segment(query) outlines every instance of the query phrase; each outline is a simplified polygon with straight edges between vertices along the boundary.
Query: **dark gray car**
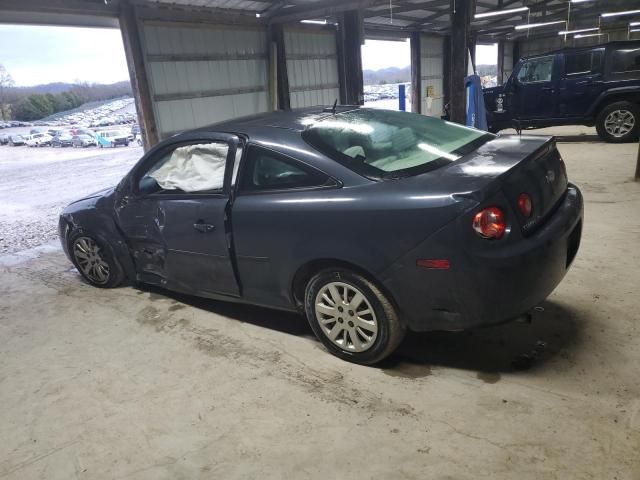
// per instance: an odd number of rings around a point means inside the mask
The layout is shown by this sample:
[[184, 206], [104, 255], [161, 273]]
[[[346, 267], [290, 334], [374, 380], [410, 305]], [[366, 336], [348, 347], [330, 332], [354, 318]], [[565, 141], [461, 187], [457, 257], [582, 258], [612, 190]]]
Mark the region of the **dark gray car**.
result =
[[60, 237], [66, 253], [87, 281], [99, 287], [115, 287], [126, 280], [144, 282], [176, 291], [212, 298], [305, 312], [314, 332], [331, 352], [348, 360], [368, 364], [381, 360], [395, 349], [407, 331], [452, 330], [505, 321], [523, 314], [547, 297], [564, 276], [579, 248], [583, 210], [581, 192], [568, 182], [565, 167], [553, 139], [546, 137], [497, 136], [421, 115], [351, 107], [333, 110], [318, 108], [269, 113], [222, 123], [175, 136], [151, 149], [117, 186], [69, 205], [60, 217]]

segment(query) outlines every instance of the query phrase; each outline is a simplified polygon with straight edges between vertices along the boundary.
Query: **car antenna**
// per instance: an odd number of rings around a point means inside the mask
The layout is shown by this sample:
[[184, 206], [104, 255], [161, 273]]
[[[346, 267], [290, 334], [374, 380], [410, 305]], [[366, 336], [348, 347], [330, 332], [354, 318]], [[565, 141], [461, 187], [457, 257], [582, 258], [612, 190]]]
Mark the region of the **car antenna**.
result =
[[336, 114], [336, 110], [338, 99], [336, 98], [333, 105], [332, 109], [332, 113], [335, 115]]

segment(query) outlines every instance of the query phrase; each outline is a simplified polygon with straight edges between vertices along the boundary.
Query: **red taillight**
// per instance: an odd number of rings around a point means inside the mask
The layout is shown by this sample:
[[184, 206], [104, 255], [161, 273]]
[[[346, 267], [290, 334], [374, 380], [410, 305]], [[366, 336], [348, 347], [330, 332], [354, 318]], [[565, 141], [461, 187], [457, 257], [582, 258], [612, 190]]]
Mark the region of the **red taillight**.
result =
[[526, 218], [530, 217], [532, 210], [532, 202], [530, 196], [526, 193], [521, 193], [518, 198], [518, 206], [521, 212]]
[[499, 239], [504, 235], [506, 227], [503, 211], [496, 207], [490, 207], [479, 212], [474, 216], [473, 225], [474, 230], [482, 237], [487, 238]]

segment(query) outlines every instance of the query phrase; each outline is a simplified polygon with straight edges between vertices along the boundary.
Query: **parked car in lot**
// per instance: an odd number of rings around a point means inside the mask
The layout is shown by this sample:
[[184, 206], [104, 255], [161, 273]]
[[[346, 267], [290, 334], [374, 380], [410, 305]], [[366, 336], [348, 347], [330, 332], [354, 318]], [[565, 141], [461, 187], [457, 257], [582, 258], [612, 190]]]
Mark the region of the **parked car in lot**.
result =
[[26, 144], [25, 140], [23, 136], [14, 134], [15, 135], [10, 135], [8, 139], [8, 144], [11, 146], [21, 146]]
[[50, 145], [53, 137], [47, 133], [36, 133], [25, 137], [26, 141], [26, 145], [30, 147], [38, 147]]
[[72, 136], [72, 145], [75, 147], [83, 147], [96, 146], [97, 144], [95, 138], [89, 135], [85, 134], [80, 134]]
[[51, 147], [71, 147], [73, 144], [72, 140], [74, 140], [72, 136], [65, 132], [61, 132], [51, 139]]
[[4, 145], [8, 144], [9, 140], [9, 135], [7, 134], [0, 134], [0, 145]]
[[91, 285], [111, 288], [125, 281], [137, 281], [205, 297], [305, 312], [312, 329], [330, 352], [351, 361], [370, 365], [392, 353], [407, 331], [452, 330], [496, 323], [520, 316], [546, 298], [561, 281], [578, 251], [584, 207], [580, 190], [568, 182], [565, 167], [552, 137], [497, 136], [423, 115], [352, 107], [333, 109], [314, 108], [261, 114], [177, 135], [150, 149], [117, 186], [70, 204], [61, 214], [59, 225], [61, 243], [68, 257]]
[[128, 146], [130, 141], [128, 133], [117, 130], [108, 130], [96, 132], [96, 140], [99, 147], [111, 147], [115, 148], [119, 145]]
[[606, 141], [617, 143], [637, 140], [640, 126], [640, 41], [619, 41], [593, 47], [573, 48], [523, 59], [519, 61], [505, 85], [486, 89], [484, 95], [490, 131], [496, 132], [502, 129], [514, 127], [518, 129], [538, 128], [560, 125], [578, 125], [595, 126], [600, 137]]
[[55, 136], [51, 140], [51, 147], [68, 147], [73, 145], [72, 136], [65, 132], [61, 132]]

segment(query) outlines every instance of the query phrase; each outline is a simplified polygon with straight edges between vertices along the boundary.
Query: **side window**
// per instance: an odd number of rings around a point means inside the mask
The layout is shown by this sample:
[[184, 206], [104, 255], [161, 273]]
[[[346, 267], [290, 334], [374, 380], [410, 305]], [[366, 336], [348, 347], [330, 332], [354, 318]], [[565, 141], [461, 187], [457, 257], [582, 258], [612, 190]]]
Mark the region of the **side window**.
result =
[[224, 182], [224, 175], [229, 147], [227, 143], [215, 142], [184, 145], [171, 150], [160, 157], [158, 161], [144, 174], [139, 182], [139, 191], [143, 193], [213, 193], [222, 191]]
[[612, 57], [612, 67], [611, 71], [615, 73], [619, 73], [636, 71], [640, 71], [640, 49], [620, 49], [614, 51]]
[[525, 84], [530, 83], [551, 81], [554, 56], [547, 56], [528, 60], [523, 63], [518, 73], [517, 80], [521, 83]]
[[573, 53], [569, 53], [565, 55], [565, 74], [568, 76], [576, 76], [588, 74], [601, 71], [601, 66], [603, 55], [603, 51], [601, 50], [594, 50], [585, 52]]
[[240, 178], [240, 191], [245, 192], [253, 192], [314, 187], [330, 185], [332, 181], [330, 177], [321, 172], [278, 153], [252, 145], [247, 152], [246, 163]]

